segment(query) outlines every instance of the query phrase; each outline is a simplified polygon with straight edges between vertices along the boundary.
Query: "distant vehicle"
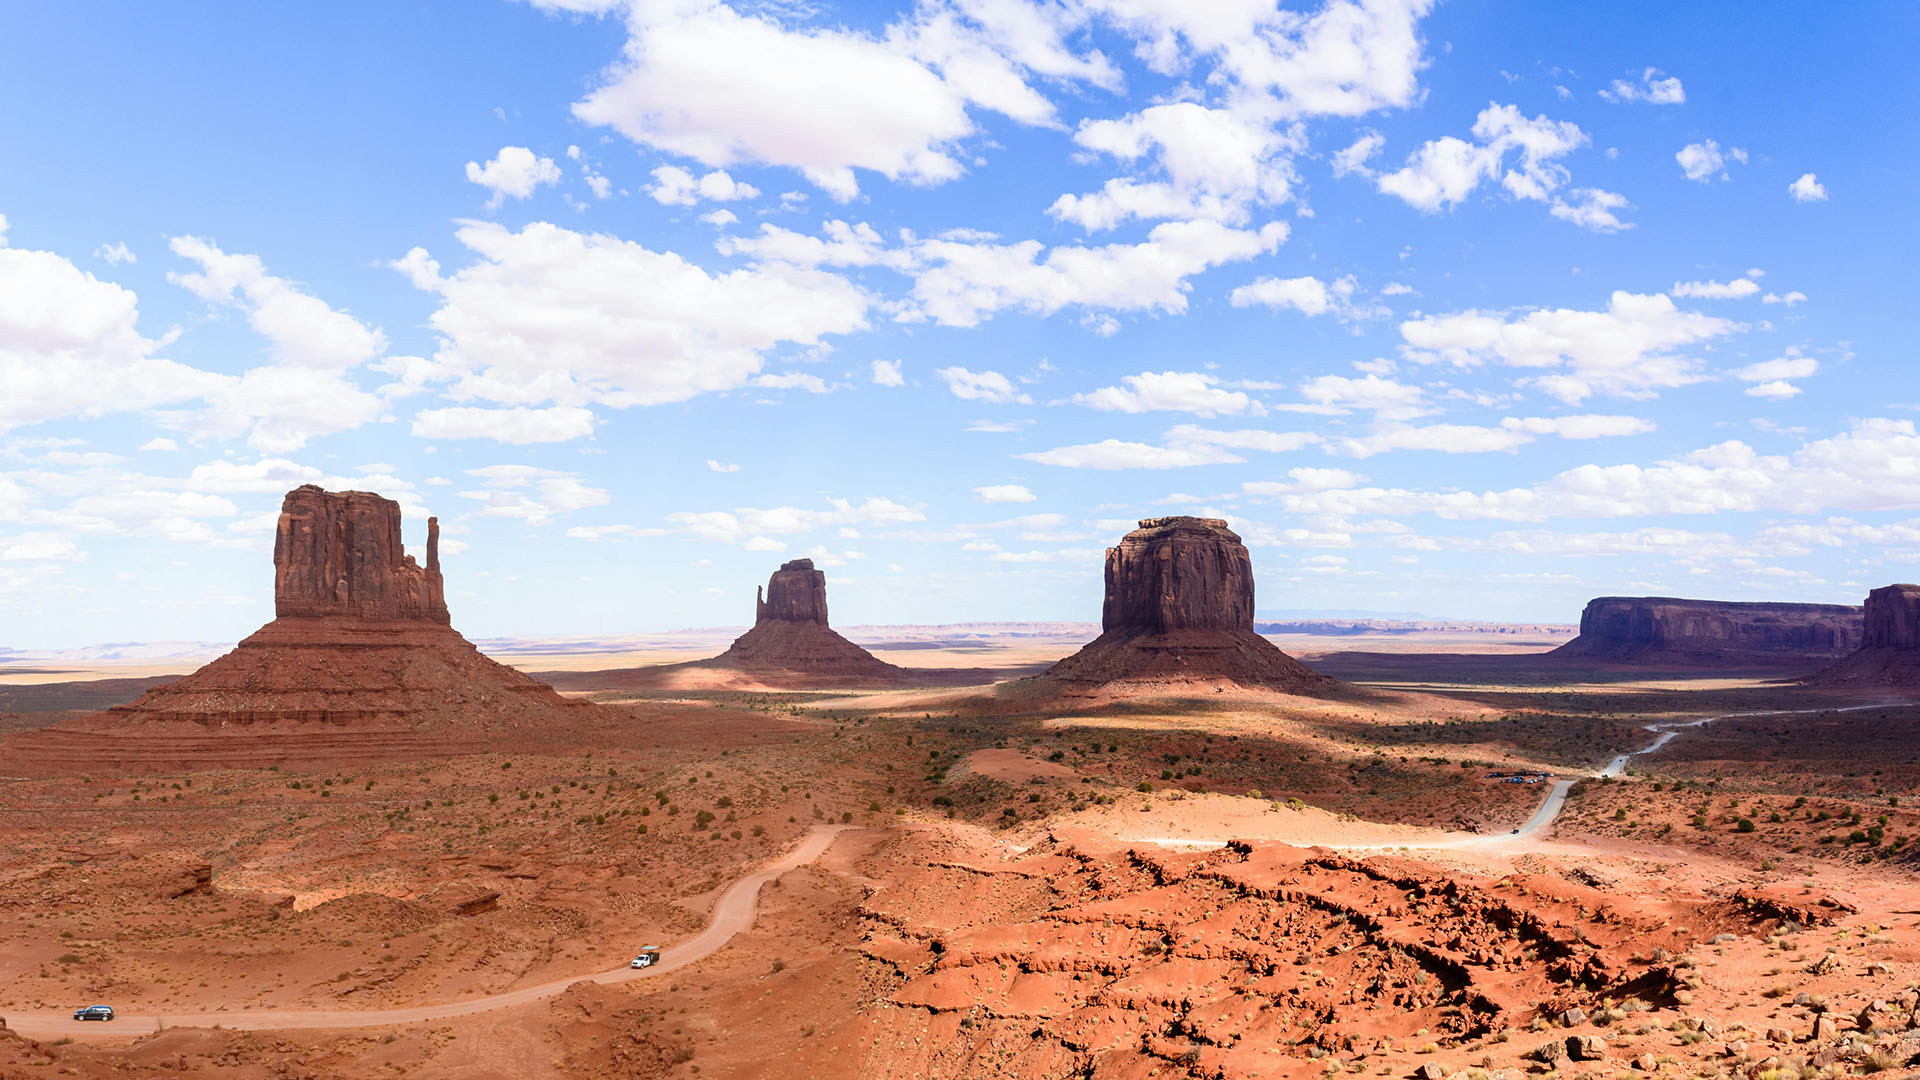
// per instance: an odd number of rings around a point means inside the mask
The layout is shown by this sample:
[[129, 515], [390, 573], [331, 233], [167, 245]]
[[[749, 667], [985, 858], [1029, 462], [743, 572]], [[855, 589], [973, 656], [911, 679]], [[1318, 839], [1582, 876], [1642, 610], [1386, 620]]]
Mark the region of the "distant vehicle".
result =
[[109, 1021], [114, 1020], [114, 1010], [111, 1006], [97, 1005], [76, 1010], [73, 1017], [77, 1021], [86, 1021], [90, 1020]]
[[1520, 829], [1516, 827], [1516, 828], [1512, 829], [1512, 834], [1516, 835], [1520, 833]]
[[641, 949], [639, 953], [630, 963], [630, 968], [638, 969], [651, 967], [659, 963], [661, 955], [661, 946], [646, 946]]

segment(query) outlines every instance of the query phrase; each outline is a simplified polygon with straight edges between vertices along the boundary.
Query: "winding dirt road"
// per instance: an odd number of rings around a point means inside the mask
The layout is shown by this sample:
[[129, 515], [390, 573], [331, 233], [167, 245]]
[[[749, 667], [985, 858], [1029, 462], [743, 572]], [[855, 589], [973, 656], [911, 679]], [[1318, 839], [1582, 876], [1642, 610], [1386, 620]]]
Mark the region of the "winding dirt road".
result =
[[627, 968], [564, 978], [499, 994], [440, 1004], [378, 1010], [253, 1009], [167, 1014], [123, 1012], [110, 1022], [83, 1022], [72, 1019], [71, 1012], [8, 1014], [5, 1024], [23, 1036], [35, 1039], [70, 1037], [80, 1040], [135, 1036], [163, 1028], [220, 1026], [227, 1029], [330, 1029], [400, 1025], [439, 1020], [520, 1005], [559, 994], [577, 982], [618, 983], [665, 974], [698, 961], [722, 949], [735, 934], [752, 927], [760, 888], [781, 874], [818, 859], [846, 826], [815, 826], [792, 852], [734, 883], [717, 901], [709, 925], [695, 937], [663, 948], [661, 961], [643, 970]]

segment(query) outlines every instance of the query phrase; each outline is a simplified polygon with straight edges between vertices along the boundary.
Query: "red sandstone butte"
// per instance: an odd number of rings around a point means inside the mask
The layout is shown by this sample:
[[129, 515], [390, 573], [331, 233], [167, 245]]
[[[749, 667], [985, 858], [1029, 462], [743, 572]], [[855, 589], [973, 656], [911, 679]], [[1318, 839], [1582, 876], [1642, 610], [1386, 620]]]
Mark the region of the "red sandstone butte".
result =
[[1692, 600], [1666, 597], [1602, 597], [1589, 601], [1583, 612], [1578, 636], [1551, 654], [1563, 658], [1585, 658], [1624, 663], [1759, 662], [1817, 661], [1843, 656], [1860, 646], [1862, 639], [1862, 608], [1840, 605]]
[[793, 675], [801, 681], [838, 686], [894, 684], [905, 680], [909, 673], [874, 656], [829, 628], [825, 575], [806, 558], [785, 562], [771, 577], [763, 593], [757, 591], [755, 625], [718, 657], [698, 662], [699, 666], [731, 668], [762, 676]]
[[310, 485], [289, 492], [283, 504], [274, 548], [276, 617], [227, 654], [180, 680], [151, 690], [133, 703], [10, 737], [5, 747], [14, 760], [36, 771], [79, 766], [212, 767], [348, 761], [471, 751], [493, 734], [570, 721], [584, 707], [560, 697], [551, 687], [486, 657], [450, 626], [437, 550], [438, 524], [430, 518], [426, 565], [420, 566], [401, 548], [401, 510], [396, 502], [365, 492], [330, 493]]
[[1042, 674], [1039, 679], [1072, 687], [1091, 688], [1115, 683], [1178, 684], [1219, 680], [1294, 694], [1318, 694], [1337, 690], [1343, 685], [1290, 657], [1253, 630], [1254, 588], [1249, 552], [1224, 520], [1180, 516], [1145, 520], [1106, 553], [1102, 635]]
[[1920, 687], [1920, 584], [1894, 584], [1870, 591], [1865, 602], [1861, 648], [1807, 680], [1813, 685], [1843, 685], [1874, 684], [1892, 687]]

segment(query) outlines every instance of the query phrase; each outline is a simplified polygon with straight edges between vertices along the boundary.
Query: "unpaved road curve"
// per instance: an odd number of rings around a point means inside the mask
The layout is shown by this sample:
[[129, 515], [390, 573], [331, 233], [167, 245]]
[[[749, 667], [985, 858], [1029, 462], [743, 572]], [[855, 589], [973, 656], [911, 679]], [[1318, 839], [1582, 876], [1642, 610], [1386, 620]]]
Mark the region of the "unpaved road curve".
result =
[[[697, 936], [664, 948], [661, 961], [646, 969], [626, 968], [564, 978], [495, 995], [441, 1004], [379, 1010], [250, 1009], [169, 1014], [123, 1012], [110, 1022], [73, 1021], [71, 1012], [11, 1014], [5, 1017], [7, 1026], [23, 1036], [40, 1040], [69, 1036], [79, 1040], [135, 1036], [167, 1027], [222, 1027], [228, 1029], [328, 1029], [400, 1025], [434, 1021], [519, 1005], [559, 994], [577, 982], [618, 983], [665, 974], [716, 953], [736, 934], [752, 926], [760, 888], [781, 874], [818, 859], [846, 827], [817, 825], [789, 854], [732, 884], [716, 903], [708, 926]], [[75, 1002], [75, 1008], [95, 1002]]]

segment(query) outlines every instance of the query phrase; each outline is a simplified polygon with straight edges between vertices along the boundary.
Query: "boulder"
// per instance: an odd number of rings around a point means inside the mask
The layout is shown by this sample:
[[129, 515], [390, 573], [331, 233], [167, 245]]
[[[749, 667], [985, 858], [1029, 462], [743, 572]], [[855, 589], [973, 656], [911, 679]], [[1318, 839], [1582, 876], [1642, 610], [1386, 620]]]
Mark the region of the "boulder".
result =
[[1672, 663], [1817, 659], [1843, 656], [1859, 646], [1862, 639], [1863, 609], [1842, 605], [1728, 602], [1659, 597], [1602, 597], [1589, 601], [1583, 612], [1578, 636], [1551, 655], [1630, 663]]
[[1570, 1036], [1566, 1041], [1566, 1053], [1573, 1061], [1597, 1061], [1605, 1059], [1608, 1045], [1603, 1037], [1595, 1035]]

